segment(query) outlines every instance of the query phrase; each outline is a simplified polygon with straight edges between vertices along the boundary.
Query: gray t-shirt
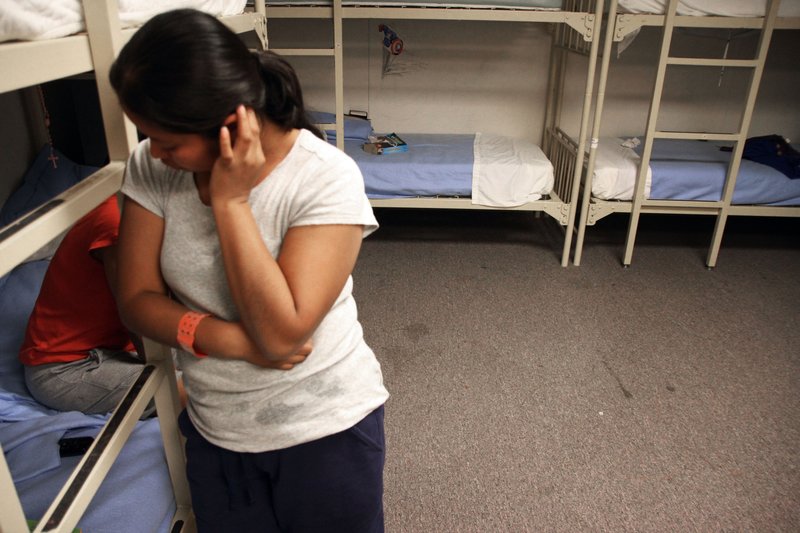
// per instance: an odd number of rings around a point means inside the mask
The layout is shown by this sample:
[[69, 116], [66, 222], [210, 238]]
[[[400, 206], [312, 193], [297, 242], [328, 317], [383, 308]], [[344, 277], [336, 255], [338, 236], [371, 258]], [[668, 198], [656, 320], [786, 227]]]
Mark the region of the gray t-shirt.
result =
[[[197, 357], [179, 350], [180, 362], [189, 398], [188, 413], [202, 435], [216, 445], [238, 452], [258, 452], [279, 449], [321, 438], [349, 428], [387, 400], [389, 394], [384, 387], [379, 363], [364, 339], [352, 293], [352, 278], [348, 278], [343, 290], [312, 337], [312, 355], [290, 371], [263, 369], [245, 362]], [[149, 140], [142, 141], [130, 158], [122, 192], [165, 221], [161, 260], [162, 275], [179, 300], [190, 308], [207, 312], [227, 320], [238, 321], [238, 311], [229, 293], [212, 209], [201, 202], [191, 173], [173, 169], [150, 156]], [[277, 258], [284, 235], [293, 225], [344, 224], [364, 225], [364, 237], [378, 228], [364, 189], [362, 176], [352, 158], [303, 129], [289, 154], [250, 194], [250, 205], [270, 254]]]

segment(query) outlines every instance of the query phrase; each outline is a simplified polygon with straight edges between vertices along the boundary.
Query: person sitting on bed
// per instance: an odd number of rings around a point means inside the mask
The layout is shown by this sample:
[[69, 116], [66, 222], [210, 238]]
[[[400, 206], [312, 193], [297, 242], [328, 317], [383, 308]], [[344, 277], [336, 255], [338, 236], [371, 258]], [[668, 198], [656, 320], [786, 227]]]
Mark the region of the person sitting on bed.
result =
[[352, 275], [363, 238], [378, 228], [358, 166], [350, 157], [324, 140], [308, 119], [296, 73], [285, 59], [269, 51], [251, 52], [237, 35], [215, 18], [188, 8], [154, 16], [124, 45], [110, 71], [110, 79], [126, 114], [145, 137], [129, 159], [122, 191], [125, 196], [119, 240], [119, 308], [124, 322], [136, 333], [177, 348], [188, 397], [187, 408], [179, 415], [179, 426], [186, 439], [186, 468], [199, 532], [235, 531], [239, 533], [271, 531], [374, 533], [383, 532], [384, 403], [388, 397], [377, 358], [365, 340], [352, 291]]
[[[138, 339], [125, 328], [119, 317], [115, 298], [117, 265], [116, 258], [116, 245], [120, 215], [117, 199], [114, 194], [78, 221], [67, 233], [50, 261], [40, 291], [29, 319], [19, 357], [24, 366], [26, 384], [33, 397], [43, 405], [61, 411], [80, 411], [87, 414], [102, 414], [114, 410], [143, 369], [143, 361], [137, 356]], [[144, 417], [153, 411], [152, 404], [145, 412]]]

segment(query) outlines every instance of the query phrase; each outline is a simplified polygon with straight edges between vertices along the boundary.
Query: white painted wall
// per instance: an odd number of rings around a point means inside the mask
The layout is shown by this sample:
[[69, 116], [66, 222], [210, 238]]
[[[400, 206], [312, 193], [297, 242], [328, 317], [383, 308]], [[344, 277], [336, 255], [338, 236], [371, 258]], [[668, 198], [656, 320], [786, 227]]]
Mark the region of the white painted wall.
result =
[[[376, 129], [383, 132], [494, 132], [541, 142], [549, 59], [549, 35], [547, 25], [469, 22], [353, 20], [345, 22], [345, 109], [367, 110]], [[664, 129], [684, 129], [710, 131], [732, 131], [738, 129], [739, 113], [731, 111], [744, 103], [748, 72], [727, 68], [720, 81], [720, 68], [695, 69], [670, 67], [659, 126]], [[637, 135], [644, 132], [657, 61], [659, 29], [645, 28], [621, 55], [613, 57], [606, 94], [602, 135]], [[750, 131], [751, 136], [777, 132], [800, 142], [800, 100], [795, 95], [800, 79], [796, 56], [800, 38], [799, 31], [776, 31]], [[305, 87], [307, 101], [312, 109], [333, 110], [333, 66], [329, 58], [291, 58]], [[268, 24], [271, 47], [329, 46], [331, 33], [324, 21], [273, 20]], [[576, 57], [568, 65], [568, 101], [563, 110], [566, 131], [576, 134], [583, 95], [586, 61]], [[723, 54], [727, 35], [680, 35], [673, 39], [681, 53]], [[388, 74], [383, 74], [382, 34], [377, 29], [379, 24], [387, 23], [405, 40], [405, 52], [396, 57]], [[749, 34], [730, 40], [727, 57], [741, 57], [755, 49], [756, 34]]]
[[[543, 124], [549, 54], [549, 37], [546, 25], [462, 22], [456, 23], [429, 21], [377, 21], [354, 20], [345, 22], [345, 111], [355, 109], [368, 111], [376, 131], [468, 133], [478, 131], [499, 133], [539, 141]], [[332, 111], [334, 105], [332, 60], [328, 58], [298, 58], [290, 58], [300, 74], [309, 106], [318, 110]], [[275, 47], [330, 46], [329, 33], [322, 22], [272, 20], [269, 24], [270, 46]], [[380, 23], [386, 23], [404, 39], [405, 49], [399, 56], [393, 56], [388, 68], [384, 69], [383, 33], [377, 30]]]

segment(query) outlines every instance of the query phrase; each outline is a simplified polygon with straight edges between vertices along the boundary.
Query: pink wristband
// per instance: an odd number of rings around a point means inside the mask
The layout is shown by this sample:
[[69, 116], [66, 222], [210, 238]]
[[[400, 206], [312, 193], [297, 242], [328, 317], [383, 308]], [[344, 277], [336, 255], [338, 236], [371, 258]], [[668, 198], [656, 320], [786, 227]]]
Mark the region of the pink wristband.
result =
[[211, 315], [205, 313], [201, 313], [193, 311], [189, 311], [181, 317], [178, 326], [177, 341], [181, 348], [199, 358], [207, 357], [207, 354], [202, 353], [195, 351], [194, 346], [196, 329], [201, 320]]

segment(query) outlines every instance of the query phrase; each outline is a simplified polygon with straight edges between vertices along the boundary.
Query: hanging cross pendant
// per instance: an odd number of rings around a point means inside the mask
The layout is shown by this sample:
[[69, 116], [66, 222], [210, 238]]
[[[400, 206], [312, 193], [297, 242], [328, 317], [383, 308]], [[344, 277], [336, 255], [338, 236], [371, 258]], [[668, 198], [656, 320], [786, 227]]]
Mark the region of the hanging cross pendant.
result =
[[57, 164], [58, 156], [57, 157], [52, 149], [51, 150], [48, 160], [51, 161], [54, 169], [57, 168]]

